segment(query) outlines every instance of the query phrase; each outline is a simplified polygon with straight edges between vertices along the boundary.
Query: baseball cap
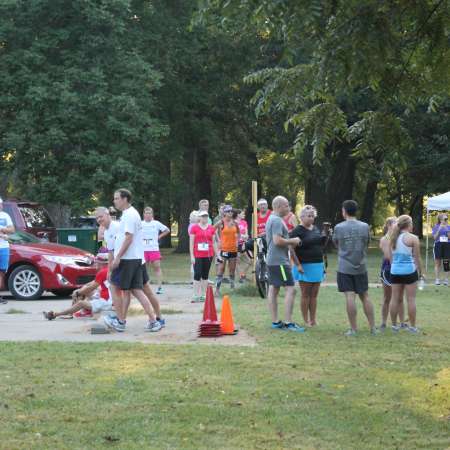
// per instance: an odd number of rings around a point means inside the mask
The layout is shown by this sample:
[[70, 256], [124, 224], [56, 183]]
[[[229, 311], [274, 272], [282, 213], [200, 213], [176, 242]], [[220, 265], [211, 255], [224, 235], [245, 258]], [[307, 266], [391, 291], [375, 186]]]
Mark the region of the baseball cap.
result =
[[233, 210], [232, 206], [230, 205], [225, 205], [223, 208], [223, 212], [226, 213], [232, 212]]
[[206, 211], [199, 211], [198, 214], [198, 216], [203, 217], [205, 216], [209, 216], [209, 213]]

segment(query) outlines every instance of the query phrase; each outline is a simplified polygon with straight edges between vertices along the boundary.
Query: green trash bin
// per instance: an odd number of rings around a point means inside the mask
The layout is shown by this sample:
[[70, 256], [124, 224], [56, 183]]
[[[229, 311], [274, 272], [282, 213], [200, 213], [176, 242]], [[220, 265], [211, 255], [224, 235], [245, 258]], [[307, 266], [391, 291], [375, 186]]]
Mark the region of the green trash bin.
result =
[[85, 250], [93, 254], [96, 254], [98, 249], [97, 236], [97, 229], [93, 228], [58, 228], [57, 231], [58, 239], [58, 243], [60, 244], [72, 246], [80, 249]]

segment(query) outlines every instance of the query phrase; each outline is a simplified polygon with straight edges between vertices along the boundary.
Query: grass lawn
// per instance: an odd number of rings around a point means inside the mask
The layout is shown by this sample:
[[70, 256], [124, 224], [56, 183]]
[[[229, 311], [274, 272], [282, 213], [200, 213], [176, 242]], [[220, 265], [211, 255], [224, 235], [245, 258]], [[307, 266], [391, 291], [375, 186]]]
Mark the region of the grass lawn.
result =
[[[0, 343], [0, 449], [227, 449], [450, 449], [450, 289], [428, 287], [418, 296], [418, 325], [424, 329], [424, 335], [393, 334], [389, 331], [378, 337], [370, 337], [361, 313], [359, 319], [361, 334], [354, 338], [346, 338], [341, 334], [347, 326], [343, 300], [332, 287], [321, 290], [318, 314], [319, 326], [303, 335], [268, 329], [268, 316], [264, 302], [255, 297], [232, 296], [235, 319], [259, 341], [256, 347], [227, 347], [211, 345], [184, 345], [16, 343]], [[372, 289], [371, 294], [379, 312], [382, 289]]]

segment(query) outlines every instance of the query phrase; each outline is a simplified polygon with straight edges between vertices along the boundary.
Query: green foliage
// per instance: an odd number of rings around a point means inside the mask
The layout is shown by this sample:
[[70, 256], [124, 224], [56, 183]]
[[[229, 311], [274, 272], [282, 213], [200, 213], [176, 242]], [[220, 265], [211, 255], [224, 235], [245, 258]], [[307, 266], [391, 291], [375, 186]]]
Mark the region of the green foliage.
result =
[[16, 183], [24, 194], [36, 200], [58, 202], [80, 210], [96, 203], [97, 199], [109, 199], [113, 188], [121, 184], [135, 189], [151, 180], [151, 162], [156, 157], [161, 138], [169, 131], [155, 116], [154, 92], [161, 87], [161, 77], [139, 50], [142, 33], [141, 24], [132, 17], [132, 3], [126, 0], [104, 1], [32, 1], [12, 2], [1, 7], [0, 16], [0, 34], [3, 44], [0, 50], [0, 69], [3, 75], [0, 91], [0, 136], [3, 159], [10, 154], [9, 164], [14, 167]]

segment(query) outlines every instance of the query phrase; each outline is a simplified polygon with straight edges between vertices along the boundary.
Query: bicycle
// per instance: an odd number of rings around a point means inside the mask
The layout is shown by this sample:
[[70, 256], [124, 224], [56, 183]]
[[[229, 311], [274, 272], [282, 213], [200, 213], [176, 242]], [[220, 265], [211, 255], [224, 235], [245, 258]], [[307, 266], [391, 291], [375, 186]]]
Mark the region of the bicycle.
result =
[[[268, 294], [269, 287], [268, 278], [268, 271], [266, 259], [267, 250], [267, 246], [266, 241], [264, 236], [256, 238], [257, 256], [256, 254], [255, 274], [256, 284], [261, 298], [267, 298]], [[249, 239], [245, 245], [245, 250], [249, 258], [253, 259], [254, 239]]]

